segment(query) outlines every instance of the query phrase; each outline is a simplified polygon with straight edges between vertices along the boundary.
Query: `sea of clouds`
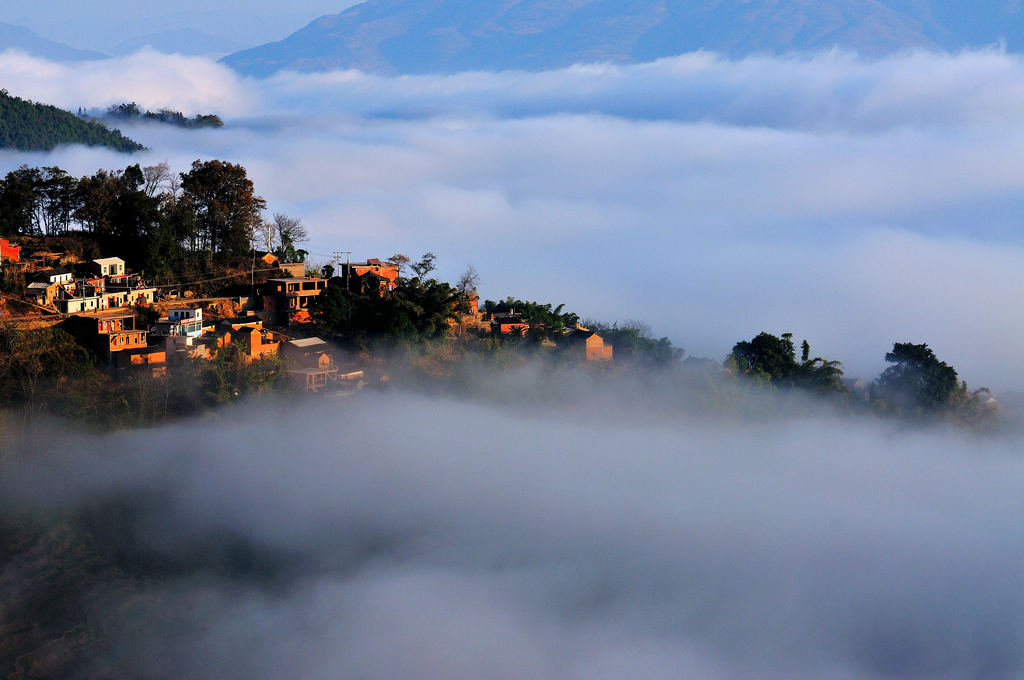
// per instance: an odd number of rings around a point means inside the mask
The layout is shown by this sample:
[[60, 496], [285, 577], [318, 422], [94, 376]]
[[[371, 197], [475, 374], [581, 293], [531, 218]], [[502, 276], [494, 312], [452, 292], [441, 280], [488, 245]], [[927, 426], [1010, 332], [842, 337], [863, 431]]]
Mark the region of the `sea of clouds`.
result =
[[[107, 436], [67, 435], [52, 427], [37, 434], [0, 474], [0, 509], [66, 519], [86, 512], [100, 529], [90, 534], [121, 548], [129, 563], [148, 565], [149, 580], [98, 582], [64, 606], [86, 608], [102, 667], [128, 677], [549, 679], [691, 678], [720, 680], [939, 678], [1008, 680], [1024, 673], [1024, 529], [1020, 522], [1024, 465], [1017, 436], [982, 439], [961, 432], [896, 429], [865, 419], [838, 419], [802, 407], [803, 417], [760, 419], [689, 417], [686, 413], [636, 420], [599, 404], [622, 386], [609, 383], [537, 409], [528, 401], [472, 403], [464, 399], [387, 392], [340, 405], [336, 400], [251, 404], [196, 422]], [[654, 402], [638, 397], [626, 410], [647, 411]]]
[[895, 341], [927, 342], [972, 384], [1008, 390], [1024, 387], [1021, 300], [1024, 251], [1019, 228], [1024, 200], [1024, 58], [993, 50], [949, 55], [910, 53], [872, 62], [842, 53], [732, 61], [702, 52], [635, 66], [587, 65], [556, 71], [381, 77], [348, 71], [248, 80], [209, 60], [149, 52], [77, 66], [49, 63], [11, 52], [0, 55], [0, 80], [12, 93], [74, 109], [122, 102], [222, 115], [227, 125], [219, 130], [187, 131], [145, 124], [123, 130], [152, 149], [131, 158], [93, 149], [67, 148], [48, 154], [0, 153], [0, 172], [28, 164], [58, 164], [75, 173], [166, 160], [181, 171], [197, 158], [222, 158], [245, 166], [272, 210], [299, 217], [310, 227], [312, 260], [325, 263], [336, 249], [361, 257], [436, 252], [443, 276], [454, 278], [471, 262], [482, 274], [481, 295], [494, 299], [508, 295], [554, 302], [598, 320], [642, 319], [694, 355], [721, 359], [735, 342], [765, 330], [808, 338], [816, 354], [844, 361], [848, 374], [870, 380], [883, 368], [883, 356]]

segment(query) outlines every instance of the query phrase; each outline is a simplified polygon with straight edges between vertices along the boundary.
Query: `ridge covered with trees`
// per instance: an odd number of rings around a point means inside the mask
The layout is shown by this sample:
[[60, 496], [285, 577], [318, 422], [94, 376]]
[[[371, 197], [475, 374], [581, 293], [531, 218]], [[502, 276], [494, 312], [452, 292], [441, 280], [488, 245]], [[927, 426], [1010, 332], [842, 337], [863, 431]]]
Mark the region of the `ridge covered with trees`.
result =
[[[135, 102], [112, 105], [98, 117], [105, 121], [142, 121], [163, 123], [189, 129], [193, 129], [209, 127], [223, 127], [223, 120], [215, 114], [198, 114], [190, 119], [179, 111], [163, 108], [155, 112], [150, 110], [142, 111]], [[87, 113], [80, 109], [79, 116], [86, 117]]]
[[121, 152], [132, 152], [144, 149], [142, 145], [122, 135], [119, 130], [112, 130], [97, 122], [84, 120], [73, 114], [53, 106], [29, 101], [9, 94], [7, 90], [0, 90], [0, 148], [11, 148], [24, 151], [51, 150], [62, 144], [82, 144], [92, 146], [104, 146]]

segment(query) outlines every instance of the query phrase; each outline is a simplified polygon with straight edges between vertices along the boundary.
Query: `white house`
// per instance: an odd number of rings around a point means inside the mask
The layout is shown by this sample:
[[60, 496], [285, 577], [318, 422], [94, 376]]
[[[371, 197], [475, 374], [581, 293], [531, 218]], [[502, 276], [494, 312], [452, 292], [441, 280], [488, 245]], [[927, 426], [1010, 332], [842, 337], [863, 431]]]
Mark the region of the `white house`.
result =
[[101, 276], [120, 276], [125, 274], [125, 261], [116, 257], [110, 257], [108, 258], [102, 258], [93, 260], [90, 268]]
[[198, 307], [192, 308], [169, 309], [168, 317], [161, 318], [151, 326], [150, 333], [157, 336], [194, 338], [203, 335], [203, 322], [202, 309]]

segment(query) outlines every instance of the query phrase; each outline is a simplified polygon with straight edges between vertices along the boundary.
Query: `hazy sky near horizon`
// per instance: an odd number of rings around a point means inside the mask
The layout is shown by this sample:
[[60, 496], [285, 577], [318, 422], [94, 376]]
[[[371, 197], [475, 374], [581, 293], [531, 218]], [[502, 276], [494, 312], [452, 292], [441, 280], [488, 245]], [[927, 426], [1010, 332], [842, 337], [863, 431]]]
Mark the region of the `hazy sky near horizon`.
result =
[[199, 30], [249, 46], [279, 40], [322, 15], [339, 13], [351, 5], [357, 4], [357, 0], [295, 0], [285, 3], [273, 0], [181, 0], [170, 4], [121, 0], [97, 0], [85, 3], [71, 0], [52, 0], [42, 3], [23, 0], [8, 0], [0, 12], [0, 21], [28, 27], [43, 37], [65, 43], [78, 48], [104, 51], [130, 38], [166, 30], [185, 28]]
[[167, 159], [179, 171], [198, 158], [220, 158], [244, 164], [270, 208], [303, 218], [311, 232], [311, 260], [324, 263], [334, 250], [351, 250], [356, 258], [434, 251], [449, 280], [471, 263], [480, 271], [484, 298], [516, 297], [561, 303], [584, 316], [606, 321], [640, 319], [693, 354], [721, 360], [735, 342], [765, 330], [809, 339], [813, 353], [844, 362], [849, 375], [870, 380], [885, 366], [882, 357], [895, 341], [927, 342], [971, 384], [1009, 390], [1024, 387], [1024, 316], [1016, 312], [1024, 292], [1024, 125], [1024, 59], [988, 50], [957, 55], [910, 54], [870, 63], [840, 52], [802, 58], [754, 58], [731, 62], [703, 52], [636, 66], [583, 66], [548, 72], [386, 78], [346, 72], [247, 80], [208, 60], [145, 53], [91, 64], [57, 65], [11, 53], [0, 55], [0, 78], [12, 92], [72, 109], [134, 99], [141, 105], [220, 113], [228, 124], [221, 130], [189, 131], [144, 125], [124, 130], [153, 149], [132, 158], [80, 147], [47, 154], [0, 153], [0, 170], [56, 163], [77, 174]]

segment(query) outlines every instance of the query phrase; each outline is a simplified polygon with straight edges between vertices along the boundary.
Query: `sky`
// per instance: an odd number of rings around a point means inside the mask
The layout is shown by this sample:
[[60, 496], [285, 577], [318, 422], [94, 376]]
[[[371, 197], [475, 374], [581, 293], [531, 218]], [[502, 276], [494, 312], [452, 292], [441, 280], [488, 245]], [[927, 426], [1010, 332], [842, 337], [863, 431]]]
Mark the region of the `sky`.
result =
[[319, 16], [338, 13], [357, 3], [353, 0], [295, 0], [285, 3], [275, 0], [182, 0], [171, 3], [139, 2], [135, 0], [97, 0], [85, 3], [68, 0], [53, 0], [43, 3], [20, 0], [7, 0], [0, 14], [0, 21], [30, 28], [41, 36], [79, 48], [106, 51], [132, 38], [167, 30], [188, 28], [201, 31], [248, 46], [279, 40], [304, 26]]
[[564, 303], [583, 317], [608, 322], [639, 319], [693, 355], [722, 360], [734, 343], [765, 331], [809, 340], [814, 354], [843, 362], [849, 376], [871, 381], [884, 367], [883, 355], [897, 342], [927, 343], [972, 385], [1012, 391], [1024, 387], [1023, 317], [1015, 312], [1022, 296], [1024, 152], [1024, 61], [1018, 56], [983, 50], [953, 56], [916, 53], [870, 62], [843, 53], [730, 61], [702, 52], [635, 66], [592, 65], [541, 73], [488, 73], [386, 78], [351, 71], [247, 80], [208, 60], [144, 52], [125, 58], [75, 65], [53, 64], [12, 53], [0, 55], [0, 78], [13, 93], [73, 109], [127, 101], [224, 116], [224, 129], [192, 131], [142, 125], [124, 130], [152, 150], [132, 157], [77, 147], [46, 154], [1, 153], [0, 170], [56, 163], [74, 173], [167, 160], [181, 172], [196, 158], [219, 158], [244, 165], [272, 211], [299, 217], [309, 227], [311, 260], [326, 263], [336, 251], [352, 251], [354, 258], [435, 252], [443, 275], [452, 281], [471, 263], [480, 273], [483, 298], [514, 297]]

